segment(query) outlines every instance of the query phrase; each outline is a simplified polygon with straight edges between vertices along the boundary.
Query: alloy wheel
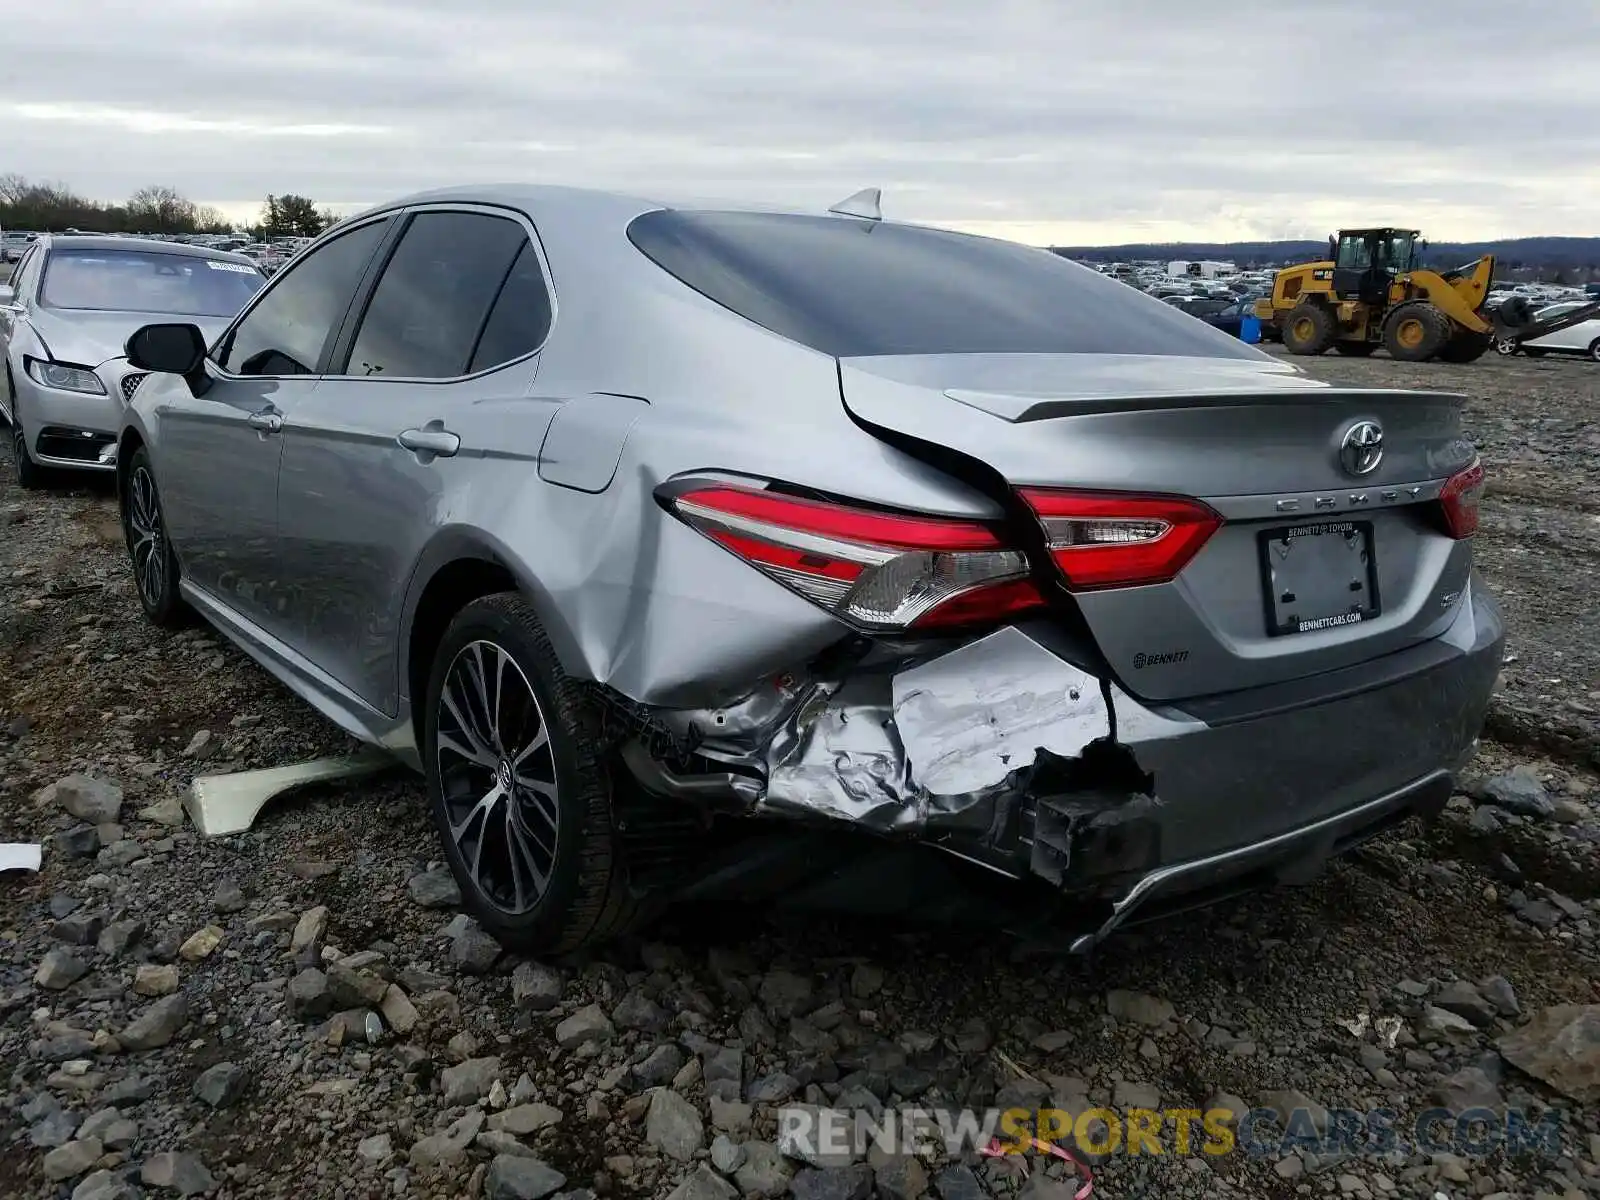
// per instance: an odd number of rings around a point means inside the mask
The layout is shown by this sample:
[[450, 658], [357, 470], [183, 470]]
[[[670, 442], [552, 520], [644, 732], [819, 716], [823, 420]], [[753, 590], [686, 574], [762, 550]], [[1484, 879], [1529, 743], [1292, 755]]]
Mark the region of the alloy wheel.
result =
[[490, 640], [476, 640], [459, 650], [445, 674], [436, 712], [436, 765], [449, 835], [467, 871], [486, 900], [505, 914], [529, 912], [548, 889], [554, 865], [560, 819], [554, 757], [548, 722], [525, 674], [509, 652]]
[[141, 465], [132, 474], [129, 485], [129, 523], [132, 534], [130, 550], [138, 589], [147, 606], [154, 608], [159, 606], [163, 591], [165, 572], [165, 544], [158, 497], [153, 476]]

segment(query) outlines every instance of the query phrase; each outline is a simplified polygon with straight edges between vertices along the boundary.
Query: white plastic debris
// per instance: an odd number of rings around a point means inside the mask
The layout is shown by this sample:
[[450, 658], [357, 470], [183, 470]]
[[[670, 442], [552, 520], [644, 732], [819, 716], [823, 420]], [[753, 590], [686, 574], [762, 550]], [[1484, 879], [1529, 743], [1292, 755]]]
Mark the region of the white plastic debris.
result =
[[0, 843], [0, 872], [14, 870], [39, 871], [42, 861], [42, 846], [37, 843]]
[[207, 838], [247, 831], [268, 802], [291, 789], [315, 783], [359, 778], [394, 766], [396, 760], [377, 749], [367, 749], [350, 756], [323, 758], [283, 767], [195, 777], [184, 799], [184, 806], [199, 833]]
[[1346, 1029], [1354, 1038], [1359, 1039], [1363, 1038], [1371, 1022], [1370, 1014], [1363, 1010], [1352, 1019], [1337, 1019], [1336, 1023]]

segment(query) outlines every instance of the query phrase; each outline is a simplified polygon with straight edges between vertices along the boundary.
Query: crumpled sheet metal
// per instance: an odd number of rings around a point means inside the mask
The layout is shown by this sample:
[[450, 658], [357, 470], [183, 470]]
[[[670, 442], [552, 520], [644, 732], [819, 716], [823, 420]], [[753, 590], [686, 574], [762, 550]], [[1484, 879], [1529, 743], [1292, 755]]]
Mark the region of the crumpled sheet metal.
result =
[[897, 673], [885, 670], [859, 672], [835, 688], [820, 688], [794, 710], [767, 747], [768, 786], [757, 811], [838, 818], [880, 832], [919, 830], [931, 825], [988, 824], [988, 804], [1016, 787], [1018, 773], [1032, 768], [1040, 748], [1070, 759], [1092, 741], [1110, 736], [1110, 713], [1097, 679], [1058, 658], [1018, 629], [1008, 627], [937, 658]]

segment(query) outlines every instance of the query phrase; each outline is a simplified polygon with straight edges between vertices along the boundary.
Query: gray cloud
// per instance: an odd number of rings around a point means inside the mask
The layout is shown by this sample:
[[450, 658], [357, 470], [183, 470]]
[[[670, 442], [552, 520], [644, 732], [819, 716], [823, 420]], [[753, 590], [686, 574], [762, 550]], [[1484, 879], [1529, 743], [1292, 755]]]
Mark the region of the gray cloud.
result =
[[63, 180], [98, 198], [118, 198], [151, 181], [168, 182], [200, 200], [249, 209], [268, 191], [301, 191], [327, 203], [360, 204], [424, 186], [475, 180], [548, 180], [660, 193], [724, 194], [820, 205], [868, 183], [882, 185], [894, 216], [967, 225], [1039, 241], [1315, 235], [1338, 224], [1388, 219], [1421, 225], [1435, 238], [1600, 231], [1600, 10], [1563, 4], [1539, 20], [1504, 2], [1345, 0], [1336, 5], [1240, 0], [1225, 6], [1146, 0], [1091, 6], [1044, 0], [741, 3], [735, 0], [522, 3], [518, 0], [170, 0], [137, 8], [89, 0], [58, 0], [7, 26], [1, 169]]

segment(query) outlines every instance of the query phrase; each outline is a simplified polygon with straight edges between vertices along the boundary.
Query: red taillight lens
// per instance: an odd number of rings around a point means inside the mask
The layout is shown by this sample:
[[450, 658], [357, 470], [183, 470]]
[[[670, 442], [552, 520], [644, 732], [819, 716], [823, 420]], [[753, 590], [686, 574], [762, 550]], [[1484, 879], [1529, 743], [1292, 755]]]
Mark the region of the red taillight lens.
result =
[[1485, 487], [1485, 472], [1480, 461], [1475, 460], [1472, 464], [1451, 476], [1441, 488], [1440, 501], [1448, 531], [1451, 537], [1459, 540], [1472, 537], [1478, 528], [1480, 506]]
[[1054, 560], [1071, 590], [1088, 590], [1167, 582], [1177, 575], [1223, 522], [1221, 516], [1201, 501], [1180, 497], [1022, 488], [1020, 495], [1040, 519]]
[[871, 630], [937, 627], [998, 620], [1043, 604], [1023, 552], [1007, 548], [986, 525], [957, 519], [899, 515], [729, 485], [717, 485], [685, 492], [672, 500], [673, 509], [686, 522], [781, 583], [856, 626]]

